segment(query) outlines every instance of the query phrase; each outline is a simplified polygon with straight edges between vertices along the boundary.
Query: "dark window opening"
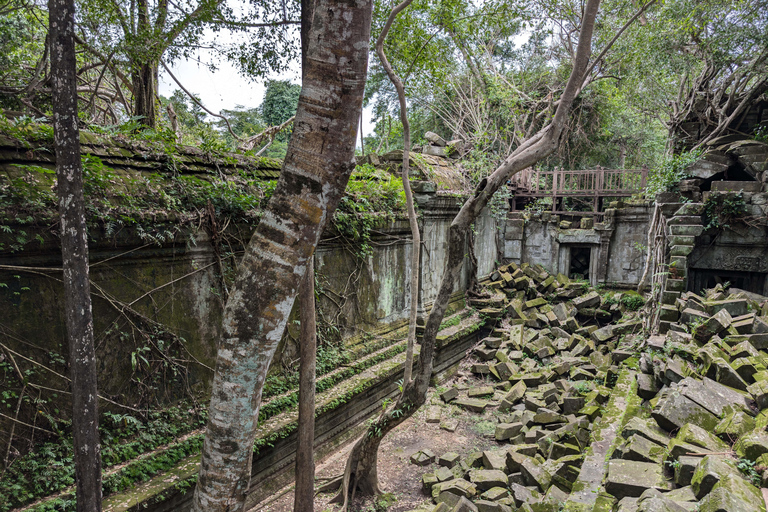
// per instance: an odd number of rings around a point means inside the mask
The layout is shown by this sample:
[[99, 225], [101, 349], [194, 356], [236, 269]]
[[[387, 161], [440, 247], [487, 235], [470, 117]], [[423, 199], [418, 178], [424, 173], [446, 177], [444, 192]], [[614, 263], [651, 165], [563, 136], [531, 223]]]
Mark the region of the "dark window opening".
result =
[[737, 162], [733, 162], [725, 171], [716, 174], [710, 178], [704, 180], [701, 186], [701, 191], [711, 191], [712, 183], [714, 181], [735, 181], [756, 182], [755, 177], [750, 174], [742, 165]]
[[701, 269], [690, 269], [689, 290], [699, 293], [718, 284], [724, 284], [728, 283], [733, 287], [737, 288], [761, 295], [765, 294], [766, 273], [754, 272]]
[[570, 252], [569, 279], [583, 279], [588, 280], [590, 267], [591, 247], [571, 247]]

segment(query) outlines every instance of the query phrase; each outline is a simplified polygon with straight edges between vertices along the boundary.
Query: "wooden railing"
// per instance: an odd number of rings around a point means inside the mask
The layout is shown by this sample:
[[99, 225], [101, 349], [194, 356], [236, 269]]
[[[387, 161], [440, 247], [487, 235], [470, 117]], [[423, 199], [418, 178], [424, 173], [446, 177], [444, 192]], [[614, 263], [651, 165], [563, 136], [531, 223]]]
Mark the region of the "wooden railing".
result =
[[[628, 197], [641, 191], [646, 185], [648, 174], [648, 168], [639, 169], [619, 170], [597, 168], [593, 170], [563, 170], [543, 171], [528, 169], [521, 171], [508, 181], [512, 195], [511, 206], [514, 210], [533, 199], [542, 198], [551, 198], [551, 211], [555, 213], [602, 216], [603, 198], [610, 197]], [[565, 198], [572, 198], [578, 201], [582, 206], [586, 205], [589, 211], [566, 209]]]
[[647, 169], [612, 170], [599, 168], [594, 170], [566, 170], [542, 171], [530, 169], [526, 169], [513, 176], [509, 183], [517, 197], [540, 197], [555, 196], [559, 197], [578, 196], [610, 196], [615, 197], [630, 196], [642, 190], [646, 185], [648, 173]]

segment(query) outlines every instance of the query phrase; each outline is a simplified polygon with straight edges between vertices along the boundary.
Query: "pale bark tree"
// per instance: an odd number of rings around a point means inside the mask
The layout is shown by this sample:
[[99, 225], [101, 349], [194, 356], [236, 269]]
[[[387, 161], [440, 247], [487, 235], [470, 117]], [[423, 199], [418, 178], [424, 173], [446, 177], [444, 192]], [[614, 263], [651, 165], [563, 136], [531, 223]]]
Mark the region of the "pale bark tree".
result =
[[78, 512], [93, 512], [101, 510], [101, 463], [98, 421], [96, 365], [93, 337], [93, 321], [90, 292], [87, 235], [84, 203], [82, 167], [78, 123], [76, 60], [74, 35], [75, 25], [75, 11], [74, 0], [49, 0], [49, 35], [51, 43], [51, 73], [54, 141], [56, 156], [56, 171], [64, 288], [64, 305], [69, 351], [73, 407], [73, 434], [76, 492], [76, 508]]
[[198, 512], [242, 511], [249, 483], [255, 431], [266, 373], [283, 333], [300, 284], [321, 234], [342, 196], [353, 168], [357, 121], [361, 110], [367, 67], [372, 1], [318, 0], [309, 39], [301, 93], [292, 136], [278, 184], [248, 245], [224, 311], [222, 336], [219, 347], [200, 471], [192, 508]]
[[376, 42], [376, 52], [390, 80], [393, 84], [397, 92], [400, 109], [400, 117], [403, 128], [404, 142], [402, 168], [402, 178], [410, 227], [412, 238], [409, 324], [403, 382], [407, 383], [411, 381], [416, 335], [418, 302], [419, 294], [420, 258], [421, 238], [410, 185], [409, 174], [409, 169], [411, 142], [410, 126], [407, 115], [407, 106], [403, 82], [394, 71], [384, 52], [383, 44], [392, 25], [398, 14], [411, 4], [413, 0], [405, 0], [392, 10]]
[[592, 36], [600, 0], [587, 0], [583, 13], [578, 46], [571, 74], [553, 116], [548, 124], [515, 149], [496, 170], [478, 184], [473, 194], [464, 204], [450, 226], [447, 263], [436, 299], [427, 319], [414, 379], [405, 386], [401, 395], [393, 407], [384, 412], [368, 429], [355, 445], [348, 458], [338, 498], [344, 511], [355, 492], [370, 495], [380, 492], [377, 474], [377, 460], [378, 448], [384, 436], [406, 420], [425, 402], [432, 371], [436, 337], [464, 261], [466, 244], [471, 225], [485, 207], [492, 196], [513, 174], [531, 166], [555, 151], [560, 142], [573, 101], [581, 90], [588, 73], [591, 69], [590, 62]]

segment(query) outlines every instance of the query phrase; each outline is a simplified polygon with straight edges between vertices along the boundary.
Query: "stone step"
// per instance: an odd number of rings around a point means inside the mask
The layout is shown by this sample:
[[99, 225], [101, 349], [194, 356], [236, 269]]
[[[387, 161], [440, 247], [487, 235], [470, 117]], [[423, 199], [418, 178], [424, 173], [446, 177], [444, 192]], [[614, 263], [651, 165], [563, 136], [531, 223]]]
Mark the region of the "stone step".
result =
[[703, 222], [700, 215], [677, 215], [677, 214], [666, 222], [669, 225], [699, 225]]

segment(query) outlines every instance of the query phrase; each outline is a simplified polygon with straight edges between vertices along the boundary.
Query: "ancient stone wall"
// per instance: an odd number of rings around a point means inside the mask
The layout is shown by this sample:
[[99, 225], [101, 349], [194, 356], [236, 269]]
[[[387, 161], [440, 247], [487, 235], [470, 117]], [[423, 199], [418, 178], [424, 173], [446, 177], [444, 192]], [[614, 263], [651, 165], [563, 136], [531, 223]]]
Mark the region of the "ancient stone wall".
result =
[[575, 269], [574, 259], [579, 258], [585, 264], [584, 273], [592, 285], [605, 284], [620, 287], [633, 287], [638, 284], [643, 272], [646, 240], [651, 209], [647, 204], [628, 205], [607, 209], [601, 222], [593, 223], [592, 227], [578, 228], [563, 229], [560, 216], [545, 212], [510, 212], [506, 223], [505, 234], [504, 257], [509, 262], [539, 264], [551, 272], [572, 275]]

